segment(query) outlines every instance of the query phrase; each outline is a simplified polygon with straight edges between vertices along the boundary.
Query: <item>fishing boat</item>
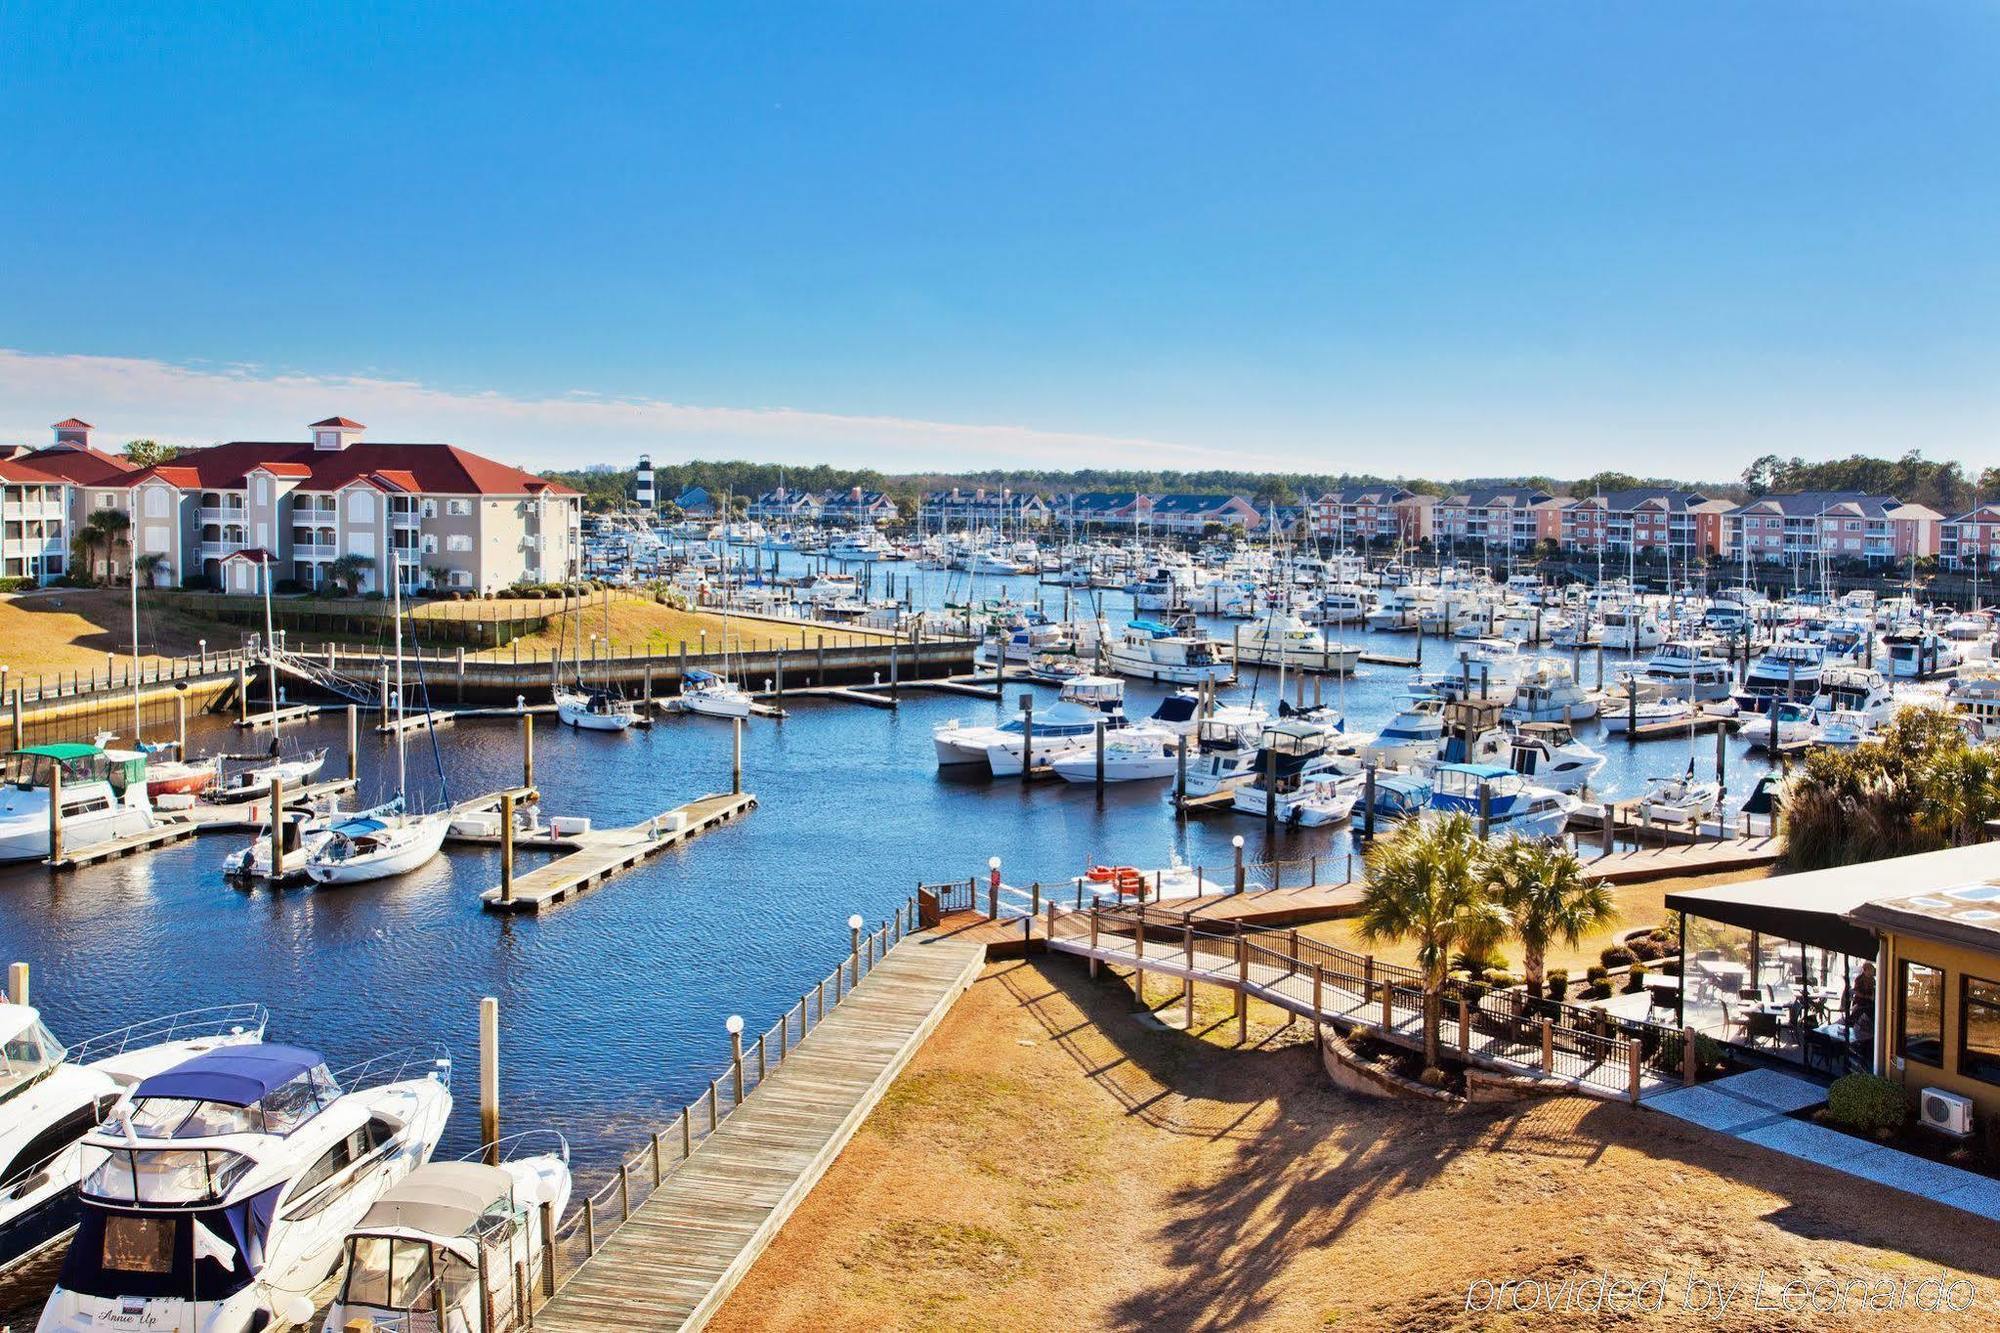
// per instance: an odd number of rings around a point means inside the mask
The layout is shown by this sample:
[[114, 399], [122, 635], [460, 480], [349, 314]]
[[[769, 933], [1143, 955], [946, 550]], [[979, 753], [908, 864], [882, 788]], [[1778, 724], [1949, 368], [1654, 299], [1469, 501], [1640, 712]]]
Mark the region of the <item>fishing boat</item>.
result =
[[[1150, 729], [1127, 728], [1107, 733], [1103, 751], [1103, 779], [1106, 783], [1169, 778], [1175, 774], [1178, 756], [1167, 748], [1167, 735]], [[1079, 784], [1096, 782], [1098, 774], [1097, 752], [1093, 737], [1092, 744], [1066, 749], [1049, 760], [1050, 767], [1063, 780]]]
[[262, 1005], [246, 1004], [186, 1011], [101, 1034], [65, 1048], [50, 1031], [34, 1006], [0, 1003], [0, 1154], [0, 1274], [66, 1236], [77, 1225], [77, 1188], [83, 1174], [82, 1138], [121, 1109], [131, 1088], [144, 1078], [217, 1047], [261, 1041], [268, 1017]]
[[1512, 724], [1579, 721], [1598, 716], [1598, 701], [1576, 682], [1567, 664], [1553, 658], [1542, 658], [1515, 680], [1513, 693], [1501, 709], [1501, 720]]
[[[422, 1329], [466, 1333], [523, 1327], [527, 1312], [516, 1305], [525, 1295], [513, 1274], [534, 1271], [545, 1255], [544, 1219], [561, 1219], [572, 1191], [568, 1145], [558, 1134], [530, 1134], [495, 1146], [507, 1154], [496, 1166], [472, 1159], [424, 1164], [381, 1194], [345, 1239], [345, 1270], [340, 1290], [324, 1321], [324, 1328]], [[524, 1144], [542, 1151], [523, 1152]]]
[[8, 755], [6, 783], [0, 790], [0, 862], [48, 859], [51, 853], [50, 784], [60, 773], [62, 837], [65, 851], [77, 851], [156, 826], [148, 795], [146, 755], [136, 751], [106, 750], [97, 745], [75, 742], [25, 747]]
[[1560, 838], [1579, 802], [1575, 796], [1532, 784], [1510, 767], [1493, 764], [1440, 764], [1430, 773], [1433, 790], [1430, 806], [1434, 811], [1467, 814], [1482, 821], [1490, 833], [1538, 838]]
[[112, 1328], [175, 1330], [180, 1333], [251, 1333], [279, 1322], [305, 1327], [316, 1312], [310, 1293], [339, 1267], [345, 1236], [389, 1188], [429, 1160], [451, 1111], [450, 1060], [437, 1050], [399, 1052], [336, 1076], [317, 1052], [293, 1046], [254, 1042], [205, 1052], [140, 1080], [114, 1125], [101, 1126], [85, 1137], [80, 1221], [37, 1329], [42, 1333], [93, 1333]]
[[445, 780], [426, 691], [424, 713], [442, 800], [440, 808], [422, 812], [411, 808], [407, 769], [404, 719], [404, 689], [400, 600], [401, 572], [391, 579], [396, 620], [394, 686], [391, 701], [396, 721], [396, 791], [390, 801], [369, 811], [335, 821], [328, 837], [305, 858], [306, 873], [319, 886], [371, 881], [405, 874], [430, 862], [440, 853], [453, 816], [444, 789]]
[[1762, 717], [1745, 725], [1741, 734], [1751, 749], [1782, 750], [1813, 744], [1820, 737], [1817, 716], [1810, 703], [1777, 701]]
[[1765, 713], [1776, 700], [1808, 701], [1818, 692], [1819, 680], [1824, 668], [1823, 646], [1800, 640], [1785, 640], [1772, 645], [1748, 668], [1742, 687], [1732, 695], [1741, 712]]
[[1099, 721], [1114, 729], [1124, 725], [1122, 679], [1088, 675], [1074, 678], [1063, 685], [1055, 706], [1033, 717], [1025, 710], [1004, 724], [975, 726], [962, 719], [952, 719], [934, 728], [933, 737], [937, 764], [942, 768], [989, 764], [988, 748], [1011, 739], [1014, 743], [1013, 772], [1019, 773], [1019, 744], [1031, 720], [1037, 756], [1055, 753], [1056, 741], [1093, 736]]
[[1235, 679], [1235, 667], [1224, 652], [1227, 646], [1191, 629], [1179, 630], [1149, 619], [1131, 620], [1122, 636], [1106, 644], [1108, 664], [1112, 670], [1129, 677], [1186, 685], [1210, 681], [1223, 684]]
[[1561, 722], [1538, 722], [1524, 725], [1511, 738], [1507, 763], [1514, 771], [1538, 784], [1562, 792], [1574, 792], [1583, 789], [1605, 765], [1607, 757], [1577, 740], [1569, 727]]
[[1361, 793], [1361, 778], [1349, 779], [1324, 762], [1329, 746], [1329, 732], [1308, 723], [1287, 720], [1269, 724], [1263, 729], [1259, 753], [1246, 780], [1233, 786], [1232, 806], [1237, 812], [1260, 815], [1271, 814], [1284, 823], [1313, 827], [1347, 819]]
[[1843, 748], [1853, 747], [1875, 738], [1875, 720], [1866, 711], [1837, 709], [1819, 715], [1818, 729], [1815, 739], [1818, 744]]
[[1686, 823], [1712, 817], [1720, 809], [1721, 789], [1717, 782], [1695, 779], [1693, 761], [1689, 760], [1689, 768], [1681, 775], [1654, 778], [1637, 805], [1644, 822]]

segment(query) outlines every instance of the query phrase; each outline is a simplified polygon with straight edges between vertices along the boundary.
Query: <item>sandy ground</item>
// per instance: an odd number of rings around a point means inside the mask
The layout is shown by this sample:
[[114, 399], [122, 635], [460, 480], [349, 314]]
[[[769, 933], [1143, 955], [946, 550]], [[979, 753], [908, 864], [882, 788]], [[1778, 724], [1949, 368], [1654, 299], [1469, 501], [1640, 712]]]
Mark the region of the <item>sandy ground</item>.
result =
[[[1585, 968], [1598, 964], [1601, 951], [1628, 930], [1652, 926], [1666, 920], [1665, 894], [1770, 876], [1769, 866], [1756, 869], [1621, 886], [1612, 889], [1620, 916], [1611, 926], [1587, 936], [1575, 948], [1559, 943], [1550, 948], [1545, 967], [1568, 969], [1574, 981], [1581, 982]], [[1416, 947], [1412, 942], [1370, 943], [1361, 939], [1356, 921], [1349, 919], [1301, 927], [1299, 933], [1359, 954], [1373, 953], [1380, 959], [1414, 967]], [[1519, 941], [1509, 939], [1499, 949], [1513, 971], [1520, 972], [1522, 965]]]
[[[1680, 1328], [1991, 1327], [2000, 1284], [2000, 1227], [1643, 1111], [1568, 1097], [1520, 1110], [1444, 1110], [1363, 1099], [1335, 1090], [1317, 1065], [1302, 1025], [1283, 1031], [1278, 1012], [1253, 1005], [1250, 1046], [1238, 1050], [1222, 994], [1202, 992], [1194, 1037], [1143, 1022], [1123, 978], [1089, 980], [1080, 962], [997, 963], [960, 1003], [714, 1320], [715, 1330], [936, 1329], [1434, 1329], [1630, 1325]], [[1762, 1274], [1767, 1301], [1791, 1278], [1920, 1281], [1942, 1271], [1975, 1284], [1978, 1312], [1963, 1316], [1750, 1310]], [[1605, 1276], [1633, 1283], [1664, 1277], [1661, 1312], [1629, 1316], [1466, 1309], [1473, 1283]], [[1728, 1313], [1683, 1308], [1687, 1299], [1738, 1284]], [[1153, 998], [1167, 1013], [1179, 1009], [1156, 980]]]

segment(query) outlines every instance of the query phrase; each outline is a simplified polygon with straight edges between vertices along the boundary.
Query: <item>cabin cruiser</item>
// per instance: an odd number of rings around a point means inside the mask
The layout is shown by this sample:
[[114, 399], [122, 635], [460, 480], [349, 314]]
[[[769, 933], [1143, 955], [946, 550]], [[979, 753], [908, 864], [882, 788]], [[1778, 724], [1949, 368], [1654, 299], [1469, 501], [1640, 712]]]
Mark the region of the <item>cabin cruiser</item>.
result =
[[[1064, 683], [1055, 706], [1032, 718], [1036, 755], [1053, 755], [1064, 740], [1093, 736], [1098, 722], [1112, 729], [1125, 726], [1122, 679], [1087, 674]], [[1009, 741], [1013, 743], [1012, 772], [1019, 773], [1019, 748], [1031, 716], [1026, 710], [1006, 723], [995, 726], [974, 726], [961, 719], [949, 720], [933, 730], [934, 745], [938, 766], [989, 765], [989, 748]]]
[[1813, 744], [1820, 737], [1817, 716], [1811, 704], [1777, 700], [1763, 716], [1743, 726], [1741, 733], [1749, 747], [1781, 750]]
[[1220, 709], [1198, 723], [1189, 757], [1184, 793], [1190, 797], [1200, 797], [1233, 788], [1257, 776], [1262, 734], [1268, 720], [1262, 710]]
[[2000, 667], [1986, 665], [1981, 668], [1959, 674], [1947, 686], [1946, 703], [1958, 718], [1963, 729], [1975, 740], [1984, 741], [2000, 740]]
[[1885, 635], [1884, 642], [1888, 659], [1887, 668], [1890, 678], [1900, 680], [1925, 680], [1951, 671], [1960, 665], [1961, 655], [1959, 645], [1929, 629], [1903, 629]]
[[1315, 827], [1347, 819], [1361, 793], [1361, 778], [1333, 770], [1325, 761], [1330, 735], [1322, 728], [1298, 721], [1281, 721], [1264, 727], [1260, 750], [1247, 780], [1234, 786], [1233, 807], [1238, 812], [1257, 815], [1274, 814], [1277, 819], [1290, 824]]
[[1788, 640], [1774, 644], [1749, 667], [1742, 686], [1733, 696], [1742, 712], [1764, 713], [1778, 700], [1808, 701], [1818, 692], [1820, 677], [1824, 668], [1824, 652], [1820, 645], [1798, 640]]
[[1378, 631], [1404, 631], [1416, 628], [1428, 600], [1428, 590], [1413, 584], [1405, 584], [1390, 587], [1379, 593], [1373, 607], [1366, 613], [1365, 624], [1368, 629]]
[[173, 743], [158, 746], [142, 742], [135, 747], [147, 756], [147, 796], [156, 803], [162, 796], [198, 796], [209, 791], [219, 780], [221, 757], [213, 755], [191, 761], [180, 757]]
[[123, 1105], [128, 1092], [144, 1078], [212, 1049], [260, 1041], [269, 1017], [261, 1004], [241, 1004], [182, 1012], [96, 1036], [65, 1049], [30, 1005], [0, 1003], [0, 1178], [0, 1273], [65, 1235], [77, 1224], [76, 1189], [82, 1177], [82, 1139]]
[[554, 696], [560, 722], [578, 729], [601, 731], [626, 731], [641, 721], [641, 714], [634, 707], [612, 692], [601, 690], [556, 689]]
[[41, 1333], [71, 1333], [118, 1328], [250, 1333], [279, 1321], [304, 1326], [313, 1318], [310, 1291], [339, 1268], [343, 1239], [385, 1192], [430, 1158], [451, 1110], [450, 1061], [439, 1052], [400, 1052], [336, 1077], [316, 1051], [257, 1042], [205, 1052], [140, 1081], [116, 1122], [85, 1137], [80, 1223], [38, 1327]]
[[1714, 702], [1729, 699], [1734, 681], [1731, 663], [1710, 655], [1698, 640], [1678, 638], [1664, 641], [1648, 659], [1643, 671], [1644, 678], [1657, 686], [1662, 695], [1698, 703]]
[[1598, 714], [1598, 701], [1575, 681], [1567, 664], [1555, 659], [1545, 658], [1538, 661], [1516, 680], [1512, 697], [1502, 707], [1500, 718], [1509, 723], [1568, 722], [1592, 718]]
[[1489, 764], [1440, 764], [1432, 771], [1431, 809], [1442, 812], [1463, 813], [1484, 821], [1489, 832], [1530, 837], [1560, 837], [1579, 802], [1575, 796], [1531, 784], [1511, 767]]
[[724, 677], [702, 669], [690, 669], [683, 680], [679, 701], [682, 710], [705, 716], [728, 719], [749, 717], [753, 709], [753, 701], [748, 693]]
[[[1107, 732], [1103, 750], [1103, 781], [1110, 782], [1163, 779], [1175, 775], [1178, 755], [1167, 747], [1167, 734], [1143, 726]], [[1098, 773], [1098, 752], [1093, 739], [1091, 744], [1064, 749], [1049, 760], [1050, 766], [1058, 777], [1072, 783], [1094, 783]]]
[[375, 810], [349, 815], [333, 823], [327, 837], [306, 857], [306, 873], [317, 885], [362, 882], [403, 874], [423, 866], [439, 854], [453, 817], [448, 809], [425, 813], [407, 812], [400, 798]]
[[10, 753], [6, 784], [0, 788], [0, 862], [48, 859], [51, 853], [50, 782], [60, 774], [62, 840], [66, 851], [74, 851], [150, 829], [156, 824], [147, 792], [147, 760], [139, 751], [106, 750], [94, 744], [64, 743], [20, 748]]
[[1321, 593], [1314, 608], [1315, 617], [1321, 624], [1350, 625], [1363, 623], [1370, 614], [1370, 595], [1367, 589], [1355, 584], [1340, 584], [1328, 588]]
[[1637, 701], [1633, 700], [1630, 686], [1636, 683], [1627, 681], [1628, 689], [1608, 699], [1601, 720], [1607, 735], [1618, 735], [1633, 731], [1643, 732], [1659, 726], [1690, 723], [1699, 710], [1687, 700], [1680, 698], [1647, 698], [1641, 689]]
[[1872, 621], [1866, 618], [1835, 620], [1827, 623], [1818, 637], [1824, 648], [1825, 662], [1864, 666], [1872, 666], [1877, 656], [1876, 634]]
[[1841, 709], [1820, 713], [1816, 739], [1818, 744], [1845, 748], [1858, 745], [1875, 738], [1875, 719], [1866, 711]]
[[1667, 636], [1657, 611], [1648, 606], [1630, 604], [1606, 609], [1601, 618], [1600, 641], [1607, 650], [1635, 652], [1652, 650], [1664, 642]]
[[1074, 642], [1069, 626], [1032, 614], [1016, 625], [999, 629], [983, 640], [975, 651], [974, 660], [977, 666], [991, 668], [1003, 662], [1031, 662], [1041, 654], [1073, 650]]
[[1811, 701], [1815, 711], [1824, 714], [1840, 711], [1855, 711], [1866, 715], [1871, 723], [1885, 722], [1894, 713], [1896, 706], [1889, 684], [1878, 671], [1854, 666], [1827, 666], [1822, 673], [1818, 691]]
[[[1429, 780], [1412, 773], [1378, 770], [1373, 779], [1373, 814], [1376, 819], [1401, 820], [1420, 816], [1429, 808], [1435, 789]], [[1363, 814], [1367, 811], [1366, 781], [1364, 777]]]
[[358, 1323], [381, 1330], [422, 1328], [448, 1333], [469, 1333], [523, 1327], [527, 1311], [515, 1307], [525, 1293], [516, 1287], [516, 1271], [533, 1273], [544, 1257], [543, 1224], [562, 1218], [572, 1190], [567, 1145], [559, 1135], [520, 1135], [528, 1144], [544, 1137], [553, 1141], [546, 1152], [511, 1156], [495, 1165], [471, 1159], [423, 1164], [380, 1196], [345, 1239], [345, 1271], [340, 1291], [324, 1322], [326, 1330], [344, 1330]]
[[1238, 665], [1280, 666], [1305, 670], [1351, 674], [1358, 664], [1361, 650], [1356, 647], [1329, 642], [1320, 630], [1289, 612], [1274, 612], [1241, 628], [1236, 647]]
[[1651, 784], [1639, 801], [1638, 808], [1643, 821], [1676, 824], [1694, 822], [1714, 816], [1721, 807], [1721, 788], [1717, 782], [1695, 779], [1691, 760], [1688, 769], [1681, 775], [1651, 779]]
[[1585, 787], [1605, 765], [1607, 757], [1577, 740], [1568, 726], [1559, 722], [1536, 722], [1523, 725], [1512, 737], [1507, 762], [1516, 772], [1540, 785], [1562, 792], [1575, 792]]
[[1443, 702], [1436, 699], [1415, 699], [1379, 730], [1374, 740], [1363, 749], [1364, 756], [1381, 766], [1408, 767], [1436, 755], [1444, 733]]
[[1127, 676], [1185, 685], [1209, 681], [1226, 683], [1235, 679], [1235, 667], [1225, 654], [1227, 646], [1198, 632], [1183, 632], [1148, 619], [1130, 621], [1123, 635], [1106, 645], [1110, 669]]

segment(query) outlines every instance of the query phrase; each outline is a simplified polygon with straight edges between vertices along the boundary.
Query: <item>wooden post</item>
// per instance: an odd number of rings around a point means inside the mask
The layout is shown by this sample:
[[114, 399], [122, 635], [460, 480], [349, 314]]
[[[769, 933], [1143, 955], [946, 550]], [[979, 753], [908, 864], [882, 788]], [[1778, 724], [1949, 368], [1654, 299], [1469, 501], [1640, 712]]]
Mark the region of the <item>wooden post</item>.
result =
[[1146, 1007], [1146, 976], [1143, 964], [1145, 956], [1145, 910], [1142, 902], [1137, 911], [1137, 922], [1135, 932], [1135, 969], [1134, 974], [1135, 988], [1138, 1000], [1142, 1007]]
[[1381, 1008], [1381, 1028], [1385, 1033], [1393, 1028], [1393, 983], [1385, 979], [1381, 984], [1380, 1000]]
[[1554, 1071], [1553, 1025], [1551, 1019], [1544, 1017], [1540, 1020], [1541, 1036], [1541, 1050], [1542, 1070], [1545, 1075], [1552, 1075]]
[[692, 1127], [694, 1112], [694, 1107], [689, 1104], [684, 1106], [680, 1118], [682, 1134], [682, 1160], [686, 1160], [691, 1154], [693, 1143], [693, 1132]]
[[30, 986], [30, 968], [28, 962], [14, 962], [9, 965], [7, 981], [7, 996], [10, 1003], [23, 1006], [29, 1004]]
[[[186, 723], [187, 717], [187, 706], [186, 695], [182, 687], [176, 687], [175, 695], [177, 748], [177, 757], [184, 761], [187, 757]], [[18, 734], [19, 730], [17, 718], [14, 743], [17, 747], [21, 744]], [[18, 693], [15, 699], [18, 707]]]
[[1247, 988], [1249, 977], [1249, 956], [1248, 945], [1240, 920], [1237, 925], [1236, 944], [1238, 971], [1238, 982], [1236, 990], [1235, 1011], [1238, 1024], [1238, 1045], [1247, 1043]]
[[1459, 1038], [1459, 1048], [1462, 1056], [1470, 1054], [1470, 1003], [1462, 997], [1458, 1000]]
[[1324, 1023], [1324, 965], [1317, 962], [1313, 963], [1313, 1004], [1316, 1027]]
[[1033, 764], [1033, 708], [1034, 700], [1032, 694], [1023, 693], [1020, 697], [1023, 719], [1022, 781], [1024, 785], [1030, 781]]
[[733, 1098], [733, 1105], [741, 1105], [744, 1095], [744, 1055], [740, 1017], [733, 1016], [729, 1026], [729, 1033], [731, 1041], [731, 1059]]
[[1693, 1026], [1682, 1026], [1682, 1075], [1684, 1084], [1693, 1085], [1697, 1080], [1697, 1071], [1696, 1036]]
[[534, 718], [532, 714], [523, 714], [522, 738], [523, 788], [532, 790], [534, 786]]
[[50, 849], [49, 858], [52, 864], [60, 864], [63, 858], [62, 781], [62, 763], [52, 759], [49, 788], [49, 837]]
[[283, 782], [281, 776], [273, 776], [269, 789], [270, 815], [269, 849], [270, 853], [270, 878], [273, 883], [281, 882], [284, 876], [282, 830], [283, 808]]
[[239, 659], [237, 666], [237, 695], [239, 722], [247, 722], [249, 714], [248, 709], [248, 675], [246, 662]]
[[501, 853], [499, 901], [503, 903], [511, 903], [514, 877], [514, 835], [515, 795], [511, 792], [503, 792], [500, 797], [501, 837]]
[[1183, 733], [1176, 738], [1176, 783], [1175, 790], [1178, 808], [1185, 814], [1187, 761], [1187, 735]]
[[1638, 1105], [1640, 1100], [1642, 1069], [1642, 1054], [1640, 1041], [1634, 1037], [1626, 1042], [1628, 1061], [1628, 1098], [1633, 1105]]
[[557, 1278], [556, 1270], [557, 1256], [555, 1230], [555, 1219], [553, 1201], [544, 1199], [539, 1204], [540, 1213], [543, 1267], [542, 1282], [544, 1297], [554, 1297]]
[[1096, 954], [1099, 938], [1099, 909], [1094, 902], [1090, 910], [1089, 937], [1092, 954], [1089, 963], [1089, 974], [1094, 981], [1098, 976], [1100, 961]]
[[463, 705], [465, 698], [466, 655], [464, 647], [461, 645], [456, 648], [456, 701]]
[[1184, 1029], [1189, 1032], [1193, 1032], [1194, 1020], [1194, 987], [1193, 974], [1195, 966], [1194, 947], [1194, 934], [1191, 923], [1183, 926], [1184, 950], [1184, 965], [1188, 975], [1184, 981], [1183, 994], [1185, 1008]]
[[742, 794], [742, 728], [743, 718], [732, 718], [732, 794], [738, 795]]
[[17, 684], [13, 690], [11, 699], [12, 725], [11, 742], [16, 749], [26, 744], [23, 729], [23, 696], [25, 687]]
[[481, 999], [479, 1006], [479, 1042], [480, 1058], [479, 1087], [480, 1123], [484, 1159], [488, 1165], [499, 1166], [498, 1142], [500, 1135], [498, 1007], [498, 998], [489, 996]]
[[1094, 724], [1095, 764], [1095, 785], [1100, 798], [1105, 788], [1105, 758], [1106, 724], [1101, 717]]

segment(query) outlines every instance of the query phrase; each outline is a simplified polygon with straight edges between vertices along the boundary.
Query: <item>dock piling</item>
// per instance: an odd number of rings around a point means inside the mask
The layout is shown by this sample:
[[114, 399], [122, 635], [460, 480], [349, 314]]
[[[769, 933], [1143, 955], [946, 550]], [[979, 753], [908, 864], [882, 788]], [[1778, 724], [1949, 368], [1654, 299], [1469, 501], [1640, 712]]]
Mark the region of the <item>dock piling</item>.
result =
[[51, 764], [50, 770], [49, 797], [50, 861], [56, 865], [63, 861], [62, 794], [62, 766], [59, 761]]
[[281, 776], [274, 776], [270, 783], [269, 808], [270, 829], [269, 838], [270, 862], [270, 877], [273, 884], [282, 882], [284, 875], [282, 824], [283, 798], [283, 781]]
[[346, 710], [347, 735], [347, 776], [349, 781], [356, 781], [358, 777], [358, 706], [349, 703]]
[[10, 1003], [23, 1006], [29, 1004], [30, 986], [30, 968], [28, 963], [17, 961], [8, 965], [7, 994]]
[[1245, 890], [1244, 838], [1239, 834], [1232, 837], [1232, 845], [1234, 860], [1234, 872], [1233, 893], [1242, 894]]
[[501, 835], [500, 902], [511, 903], [514, 877], [515, 795], [511, 792], [503, 792], [500, 797]]
[[730, 1037], [733, 1098], [732, 1106], [741, 1105], [744, 1098], [744, 1052], [742, 1034], [744, 1021], [740, 1015], [731, 1015], [726, 1021], [726, 1028]]
[[[850, 988], [860, 981], [860, 949], [861, 933], [864, 923], [862, 916], [857, 913], [851, 915], [848, 921], [850, 932], [850, 971], [851, 975]], [[822, 999], [822, 1016], [824, 1012], [824, 1003]]]
[[741, 795], [743, 790], [742, 781], [742, 747], [743, 719], [734, 717], [732, 741], [732, 795]]
[[499, 1162], [499, 1080], [498, 999], [489, 995], [481, 999], [479, 1006], [479, 1046], [480, 1054], [479, 1087], [480, 1123], [484, 1159], [488, 1165], [497, 1166]]
[[532, 789], [534, 785], [534, 719], [532, 714], [524, 714], [522, 732], [523, 756], [523, 776], [522, 787]]

